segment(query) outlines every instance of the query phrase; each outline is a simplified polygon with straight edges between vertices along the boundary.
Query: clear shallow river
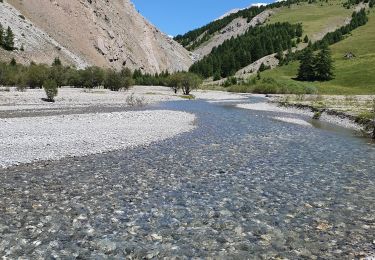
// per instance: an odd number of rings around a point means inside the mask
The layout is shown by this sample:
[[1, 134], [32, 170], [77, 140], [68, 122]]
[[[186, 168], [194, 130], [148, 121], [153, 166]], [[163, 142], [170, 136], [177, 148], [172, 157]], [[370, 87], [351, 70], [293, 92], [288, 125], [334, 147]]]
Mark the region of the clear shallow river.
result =
[[375, 144], [365, 138], [357, 137], [350, 131], [324, 124], [317, 128], [282, 122], [272, 119], [286, 114], [238, 109], [231, 103], [210, 103], [202, 101], [181, 101], [161, 104], [153, 109], [183, 110], [197, 115], [197, 128], [192, 132], [147, 147], [80, 158], [68, 158], [61, 161], [20, 166], [3, 171], [0, 175], [0, 256], [38, 258], [121, 258], [169, 258], [176, 256], [181, 258], [208, 257], [228, 259], [302, 259], [352, 259], [375, 254]]

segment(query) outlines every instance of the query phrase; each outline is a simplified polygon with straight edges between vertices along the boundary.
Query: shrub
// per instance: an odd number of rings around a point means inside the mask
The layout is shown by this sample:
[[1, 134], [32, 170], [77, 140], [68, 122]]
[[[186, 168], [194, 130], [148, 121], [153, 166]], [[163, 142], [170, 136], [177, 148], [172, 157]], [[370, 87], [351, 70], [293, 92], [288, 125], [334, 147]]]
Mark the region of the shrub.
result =
[[58, 92], [58, 87], [56, 81], [52, 79], [48, 79], [44, 81], [43, 86], [44, 89], [47, 97], [46, 101], [50, 102], [54, 102], [55, 100], [53, 99], [57, 96]]
[[133, 82], [131, 75], [132, 74], [128, 75], [125, 71], [121, 72], [116, 72], [115, 70], [109, 69], [111, 70], [107, 70], [103, 84], [105, 88], [109, 89], [112, 91], [118, 91], [122, 89], [128, 89]]
[[104, 72], [101, 68], [97, 67], [89, 67], [84, 70], [80, 71], [80, 76], [82, 81], [82, 85], [83, 87], [91, 89], [99, 86], [103, 84], [104, 78]]
[[247, 93], [252, 92], [252, 87], [251, 87], [248, 85], [234, 85], [230, 86], [227, 90], [230, 92], [243, 93]]
[[43, 84], [47, 78], [48, 72], [48, 68], [44, 65], [31, 65], [28, 69], [25, 78], [25, 83], [31, 88], [42, 88]]
[[317, 94], [318, 91], [316, 87], [312, 86], [305, 86], [304, 89], [304, 93], [307, 94]]
[[177, 90], [180, 89], [182, 90], [184, 95], [190, 95], [190, 92], [194, 89], [198, 88], [201, 84], [202, 83], [202, 79], [197, 75], [193, 73], [187, 72], [179, 72], [170, 76], [168, 82], [170, 83], [168, 84], [177, 94]]
[[144, 98], [142, 97], [136, 97], [133, 92], [131, 95], [126, 98], [126, 103], [130, 106], [144, 106], [145, 102]]
[[224, 82], [223, 86], [226, 87], [228, 87], [234, 85], [235, 85], [239, 82], [237, 82], [237, 78], [235, 77], [230, 77]]
[[316, 111], [313, 116], [313, 119], [318, 120], [320, 119], [322, 115], [322, 111]]

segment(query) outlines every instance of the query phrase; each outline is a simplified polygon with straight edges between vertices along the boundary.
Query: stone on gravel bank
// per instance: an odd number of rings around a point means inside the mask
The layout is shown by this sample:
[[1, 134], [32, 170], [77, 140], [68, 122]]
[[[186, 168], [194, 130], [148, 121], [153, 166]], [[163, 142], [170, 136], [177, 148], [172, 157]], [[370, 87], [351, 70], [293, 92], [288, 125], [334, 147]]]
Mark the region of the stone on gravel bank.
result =
[[147, 145], [153, 142], [163, 140], [193, 129], [194, 125], [195, 116], [189, 113], [165, 110], [156, 110], [154, 111], [140, 111], [92, 114], [67, 115], [61, 116], [32, 117], [0, 119], [1, 130], [0, 135], [0, 168], [41, 160], [54, 160], [69, 156], [82, 156], [143, 145]]

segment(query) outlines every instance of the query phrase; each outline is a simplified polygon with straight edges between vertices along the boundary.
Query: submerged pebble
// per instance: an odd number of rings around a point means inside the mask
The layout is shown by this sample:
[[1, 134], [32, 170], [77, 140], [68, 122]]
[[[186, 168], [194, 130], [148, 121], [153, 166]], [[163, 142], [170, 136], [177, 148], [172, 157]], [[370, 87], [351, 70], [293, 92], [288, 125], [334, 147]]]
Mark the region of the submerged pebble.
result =
[[9, 259], [72, 258], [95, 259], [111, 258], [120, 259], [207, 258], [218, 259], [339, 259], [368, 257], [374, 254], [374, 206], [375, 188], [373, 184], [375, 163], [375, 148], [362, 139], [338, 132], [290, 124], [283, 128], [271, 118], [279, 115], [234, 108], [230, 104], [210, 103], [199, 101], [185, 101], [164, 104], [159, 108], [181, 110], [197, 115], [197, 127], [194, 131], [148, 146], [83, 157], [69, 158], [54, 162], [23, 165], [3, 170], [0, 175], [0, 256]]

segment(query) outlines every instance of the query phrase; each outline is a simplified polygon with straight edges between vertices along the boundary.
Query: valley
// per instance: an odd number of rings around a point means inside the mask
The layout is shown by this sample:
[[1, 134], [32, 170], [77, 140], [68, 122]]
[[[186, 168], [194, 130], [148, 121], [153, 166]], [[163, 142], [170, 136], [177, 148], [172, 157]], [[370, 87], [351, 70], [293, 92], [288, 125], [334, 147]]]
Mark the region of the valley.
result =
[[[356, 259], [370, 260], [375, 257], [375, 185], [375, 73], [375, 0], [297, 0], [279, 1], [265, 5], [249, 3], [247, 9], [237, 6], [219, 18], [203, 26], [173, 37], [154, 26], [130, 0], [101, 1], [97, 0], [0, 0], [0, 258], [7, 259]], [[175, 1], [176, 13], [162, 11], [159, 18], [164, 21], [181, 11]]]

